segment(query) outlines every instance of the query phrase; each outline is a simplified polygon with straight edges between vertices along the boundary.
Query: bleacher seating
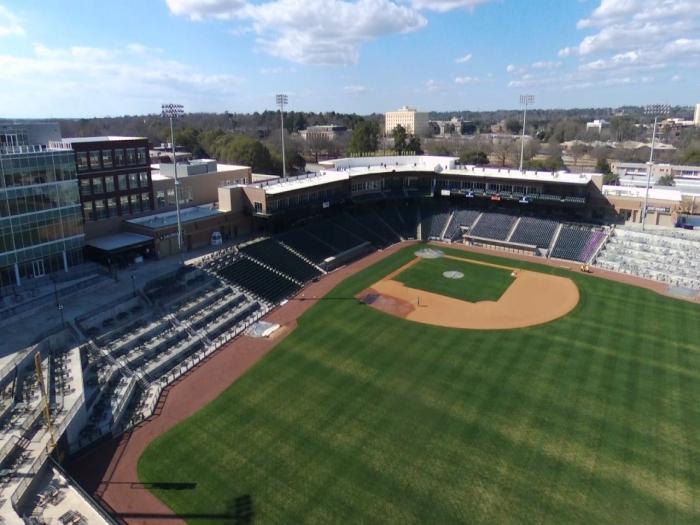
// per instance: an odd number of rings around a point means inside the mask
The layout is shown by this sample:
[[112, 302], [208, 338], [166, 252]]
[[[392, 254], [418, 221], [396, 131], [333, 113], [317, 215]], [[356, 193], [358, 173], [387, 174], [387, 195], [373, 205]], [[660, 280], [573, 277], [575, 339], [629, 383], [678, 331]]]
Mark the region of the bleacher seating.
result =
[[418, 219], [417, 214], [417, 208], [415, 204], [408, 202], [398, 202], [395, 209], [398, 213], [401, 226], [401, 235], [406, 239], [415, 239], [417, 234], [417, 223]]
[[596, 259], [595, 265], [605, 269], [664, 282], [670, 285], [700, 291], [700, 236], [693, 237], [674, 232], [645, 232], [616, 228]]
[[408, 230], [396, 207], [387, 204], [386, 206], [378, 209], [377, 214], [382, 220], [390, 228], [403, 239], [415, 238], [415, 230], [412, 231]]
[[328, 245], [311, 235], [303, 229], [296, 229], [284, 233], [279, 236], [280, 241], [299, 253], [316, 264], [320, 263], [325, 259], [338, 253], [338, 250]]
[[335, 249], [339, 252], [343, 252], [352, 249], [366, 241], [351, 232], [340, 227], [330, 221], [319, 221], [305, 226], [305, 230]]
[[479, 215], [479, 211], [467, 209], [456, 209], [449, 224], [445, 234], [445, 239], [453, 241], [457, 240], [461, 238], [461, 227], [466, 227], [470, 228]]
[[382, 239], [384, 247], [399, 242], [400, 238], [397, 233], [389, 226], [385, 222], [374, 210], [356, 215], [353, 217], [366, 228], [371, 230]]
[[423, 214], [421, 224], [421, 235], [423, 240], [434, 239], [440, 239], [442, 232], [445, 227], [446, 223], [450, 216], [449, 212], [437, 210], [432, 210], [428, 208], [423, 209]]
[[551, 257], [581, 262], [586, 262], [593, 254], [604, 238], [604, 234], [589, 227], [581, 226], [564, 225], [552, 250]]
[[220, 275], [229, 281], [249, 290], [253, 293], [274, 304], [289, 296], [299, 289], [298, 285], [289, 279], [262, 266], [248, 259], [241, 258], [235, 260], [227, 266], [219, 271]]
[[540, 248], [544, 249], [548, 248], [554, 236], [559, 225], [559, 222], [551, 220], [531, 217], [522, 217], [511, 236], [510, 241], [523, 244], [534, 245]]
[[497, 240], [505, 240], [517, 218], [512, 215], [502, 213], [484, 212], [481, 218], [473, 228], [470, 233], [475, 236]]
[[388, 245], [387, 244], [382, 237], [373, 230], [360, 223], [348, 214], [341, 214], [333, 219], [334, 223], [365, 241], [373, 244], [377, 248], [382, 248]]
[[273, 239], [264, 239], [264, 240], [250, 244], [240, 248], [241, 252], [265, 264], [275, 268], [283, 273], [296, 280], [303, 283], [308, 281], [318, 276], [321, 272], [316, 268], [283, 246]]

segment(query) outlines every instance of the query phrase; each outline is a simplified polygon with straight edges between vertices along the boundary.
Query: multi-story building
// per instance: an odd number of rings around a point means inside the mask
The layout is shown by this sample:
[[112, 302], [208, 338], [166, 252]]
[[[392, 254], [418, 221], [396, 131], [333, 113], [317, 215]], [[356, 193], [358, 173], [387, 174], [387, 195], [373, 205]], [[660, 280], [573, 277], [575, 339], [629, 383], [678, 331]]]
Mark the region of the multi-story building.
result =
[[27, 145], [41, 145], [46, 146], [51, 141], [59, 140], [61, 136], [60, 128], [58, 122], [49, 122], [30, 120], [0, 120], [0, 147]]
[[86, 235], [88, 239], [118, 232], [123, 218], [141, 215], [150, 212], [154, 209], [154, 200], [149, 153], [148, 139], [136, 137], [104, 136], [100, 137], [64, 138], [60, 141], [52, 143], [53, 147], [74, 150], [74, 160], [78, 175], [81, 202], [85, 224]]
[[331, 141], [343, 135], [347, 132], [347, 128], [345, 126], [335, 125], [318, 125], [314, 126], [310, 126], [305, 129], [299, 131], [300, 136], [305, 140], [313, 140], [318, 139]]
[[[227, 185], [237, 185], [248, 184], [252, 182], [252, 168], [245, 166], [222, 164], [212, 159], [197, 159], [189, 162], [177, 163], [177, 170], [179, 185], [179, 198], [181, 207], [196, 206], [218, 202], [218, 188]], [[159, 212], [174, 209], [176, 205], [175, 196], [174, 164], [161, 164], [152, 172], [152, 176], [155, 199], [155, 209]]]
[[398, 110], [385, 113], [385, 134], [390, 135], [395, 128], [399, 125], [405, 128], [408, 133], [417, 136], [423, 136], [428, 128], [428, 113], [419, 112], [414, 108], [404, 106]]
[[700, 126], [700, 103], [699, 103], [695, 105], [694, 117], [693, 121], [695, 126]]
[[586, 131], [594, 130], [601, 134], [603, 127], [609, 126], [609, 122], [605, 120], [599, 119], [594, 120], [586, 123]]
[[83, 222], [74, 155], [71, 150], [53, 149], [44, 145], [30, 145], [25, 143], [34, 132], [26, 129], [13, 134], [13, 139], [0, 149], [0, 286], [21, 285], [24, 280], [43, 276], [51, 272], [66, 271], [71, 267], [82, 262], [84, 239]]

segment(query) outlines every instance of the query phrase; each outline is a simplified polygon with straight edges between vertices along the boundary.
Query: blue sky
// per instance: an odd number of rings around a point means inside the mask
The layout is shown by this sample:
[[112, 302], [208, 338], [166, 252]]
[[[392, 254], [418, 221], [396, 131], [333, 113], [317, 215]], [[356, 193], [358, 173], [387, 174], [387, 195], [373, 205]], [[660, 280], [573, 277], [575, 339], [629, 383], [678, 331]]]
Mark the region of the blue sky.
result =
[[190, 111], [253, 111], [273, 108], [275, 92], [289, 93], [290, 109], [368, 113], [383, 112], [405, 104], [428, 110], [516, 108], [520, 93], [534, 93], [537, 107], [581, 107], [655, 103], [690, 105], [700, 101], [700, 0], [121, 0], [115, 3], [90, 0], [0, 0], [0, 117], [82, 117], [157, 112], [162, 101], [181, 102]]

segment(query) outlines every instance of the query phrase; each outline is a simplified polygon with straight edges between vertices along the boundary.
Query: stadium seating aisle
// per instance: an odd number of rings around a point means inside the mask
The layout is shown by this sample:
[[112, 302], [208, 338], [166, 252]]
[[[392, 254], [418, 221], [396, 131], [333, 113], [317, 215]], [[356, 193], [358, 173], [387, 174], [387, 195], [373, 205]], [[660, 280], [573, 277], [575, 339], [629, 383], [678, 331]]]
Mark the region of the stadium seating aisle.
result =
[[233, 261], [218, 272], [221, 277], [244, 288], [261, 297], [274, 305], [301, 288], [295, 282], [252, 261], [244, 258], [240, 258]]
[[452, 241], [455, 241], [461, 239], [462, 235], [461, 227], [465, 227], [470, 228], [479, 216], [481, 212], [476, 210], [464, 209], [455, 209], [452, 219], [445, 234], [445, 239]]
[[511, 237], [510, 241], [524, 244], [535, 245], [539, 248], [544, 249], [548, 248], [551, 243], [559, 225], [559, 222], [547, 219], [541, 219], [533, 217], [522, 217]]
[[302, 229], [295, 229], [284, 233], [279, 236], [279, 240], [288, 246], [316, 264], [320, 263], [325, 259], [338, 253], [338, 250], [317, 239]]
[[240, 248], [241, 253], [251, 257], [265, 264], [273, 267], [290, 277], [300, 282], [306, 282], [318, 276], [321, 272], [315, 267], [309, 264], [304, 260], [283, 246], [273, 239], [264, 239], [264, 240], [253, 243]]

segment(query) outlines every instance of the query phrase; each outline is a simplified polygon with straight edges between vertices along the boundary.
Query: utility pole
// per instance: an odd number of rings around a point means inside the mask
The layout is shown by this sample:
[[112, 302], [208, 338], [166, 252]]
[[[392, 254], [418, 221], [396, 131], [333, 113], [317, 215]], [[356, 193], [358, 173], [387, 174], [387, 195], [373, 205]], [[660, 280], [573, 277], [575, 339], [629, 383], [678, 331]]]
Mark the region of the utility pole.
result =
[[286, 169], [285, 152], [284, 129], [284, 108], [288, 103], [288, 96], [285, 94], [276, 94], [276, 104], [280, 106], [281, 122], [281, 138], [282, 148], [283, 178], [286, 178]]
[[174, 132], [174, 119], [184, 115], [184, 107], [180, 104], [171, 104], [162, 104], [162, 116], [169, 118], [170, 122], [172, 156], [173, 154], [174, 174], [175, 195], [176, 205], [177, 233], [179, 258], [182, 265], [183, 261], [183, 252], [182, 248], [183, 242], [180, 212], [179, 183], [177, 172], [177, 167], [176, 150]]
[[668, 115], [671, 106], [662, 104], [654, 104], [652, 105], [647, 105], [644, 112], [648, 115], [654, 115], [654, 120], [649, 160], [647, 164], [647, 179], [643, 209], [642, 220], [642, 231], [645, 231], [645, 225], [648, 208], [648, 199], [652, 173], [653, 169], [653, 159], [656, 135], [657, 123], [659, 115]]
[[533, 104], [534, 100], [534, 95], [520, 95], [520, 104], [524, 105], [523, 122], [521, 137], [521, 143], [520, 162], [519, 169], [522, 173], [523, 170], [524, 150], [524, 141], [526, 125], [527, 106]]

